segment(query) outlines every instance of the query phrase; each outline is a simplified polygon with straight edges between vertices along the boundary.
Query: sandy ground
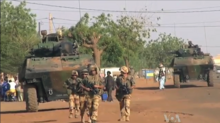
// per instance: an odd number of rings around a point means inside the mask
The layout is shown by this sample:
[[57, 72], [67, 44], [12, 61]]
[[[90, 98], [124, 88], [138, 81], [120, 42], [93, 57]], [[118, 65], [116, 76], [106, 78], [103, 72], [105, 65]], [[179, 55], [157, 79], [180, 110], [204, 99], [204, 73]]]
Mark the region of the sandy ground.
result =
[[[217, 83], [215, 87], [207, 87], [206, 82], [192, 82], [183, 84], [181, 89], [176, 89], [169, 86], [173, 82], [166, 82], [166, 89], [163, 91], [158, 90], [158, 84], [144, 79], [137, 79], [137, 88], [134, 92], [132, 96], [131, 109], [131, 114], [130, 123], [165, 123], [164, 113], [170, 118], [175, 116], [175, 114], [178, 114], [182, 123], [220, 123], [220, 84]], [[11, 102], [13, 103], [5, 102], [1, 102], [1, 123], [80, 123], [80, 119], [68, 119], [68, 103], [64, 102], [57, 101], [48, 103], [40, 104], [40, 111], [36, 113], [29, 113], [25, 112], [25, 102]], [[99, 114], [98, 123], [116, 123], [120, 115], [118, 102], [115, 99], [114, 102], [101, 102], [99, 110]]]

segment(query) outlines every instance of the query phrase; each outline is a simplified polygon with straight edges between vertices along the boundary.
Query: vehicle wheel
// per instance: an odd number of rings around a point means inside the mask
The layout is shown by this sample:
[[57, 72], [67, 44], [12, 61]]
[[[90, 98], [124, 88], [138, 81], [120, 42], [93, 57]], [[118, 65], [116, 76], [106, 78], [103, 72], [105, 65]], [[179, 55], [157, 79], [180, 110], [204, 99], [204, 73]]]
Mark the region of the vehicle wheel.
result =
[[26, 111], [31, 112], [37, 112], [38, 110], [38, 105], [37, 96], [37, 92], [35, 87], [30, 85], [25, 85], [26, 87], [25, 91], [26, 89], [26, 101], [25, 99], [26, 103]]
[[214, 85], [214, 76], [215, 74], [213, 70], [210, 70], [209, 72], [207, 84], [208, 84], [208, 87], [213, 87]]
[[174, 87], [179, 88], [180, 88], [180, 78], [179, 74], [174, 74]]

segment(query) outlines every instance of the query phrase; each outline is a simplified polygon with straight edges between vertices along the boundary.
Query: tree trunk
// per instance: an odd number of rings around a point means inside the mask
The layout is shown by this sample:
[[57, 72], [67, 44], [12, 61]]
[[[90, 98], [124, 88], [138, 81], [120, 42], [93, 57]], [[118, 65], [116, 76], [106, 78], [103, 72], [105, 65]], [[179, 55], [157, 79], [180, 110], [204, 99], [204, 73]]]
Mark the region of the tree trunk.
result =
[[101, 51], [95, 47], [96, 48], [93, 48], [94, 53], [94, 57], [96, 65], [100, 68], [101, 64]]
[[84, 43], [83, 41], [83, 46], [88, 47], [86, 48], [91, 48], [93, 51], [93, 57], [97, 66], [100, 68], [101, 64], [101, 55], [106, 48], [108, 46], [105, 46], [101, 49], [98, 48], [98, 44], [99, 40], [101, 37], [102, 36], [98, 34], [98, 36], [94, 31], [92, 41], [90, 41], [94, 43], [91, 45], [92, 44], [88, 44], [85, 42], [86, 40], [87, 39], [83, 38]]
[[126, 66], [129, 67], [129, 61], [127, 57], [124, 57], [124, 61]]

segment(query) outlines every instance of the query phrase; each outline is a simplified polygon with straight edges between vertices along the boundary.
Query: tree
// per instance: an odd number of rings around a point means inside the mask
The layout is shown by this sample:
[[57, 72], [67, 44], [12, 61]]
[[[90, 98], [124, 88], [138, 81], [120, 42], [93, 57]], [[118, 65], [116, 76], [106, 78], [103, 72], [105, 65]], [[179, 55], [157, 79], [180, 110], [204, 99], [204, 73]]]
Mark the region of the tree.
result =
[[94, 57], [96, 63], [99, 68], [101, 65], [101, 56], [103, 53], [110, 45], [111, 44], [117, 41], [117, 40], [114, 35], [112, 35], [115, 30], [113, 30], [116, 25], [114, 21], [111, 19], [111, 15], [109, 13], [108, 15], [102, 14], [96, 17], [89, 18], [89, 14], [86, 13], [74, 27], [70, 28], [71, 36], [72, 37], [74, 41], [78, 41], [82, 46], [92, 50]]
[[36, 27], [36, 23], [35, 19], [36, 15], [31, 13], [29, 9], [25, 8], [26, 4], [26, 2], [21, 2], [18, 6], [14, 6], [11, 2], [2, 1], [1, 4], [1, 72], [13, 73], [17, 72], [17, 69], [19, 65], [23, 62], [23, 60], [28, 53], [29, 49], [40, 40], [37, 36]]
[[127, 16], [129, 15], [124, 16], [122, 15], [121, 17], [117, 19], [117, 29], [115, 29], [117, 33], [116, 33], [119, 39], [119, 42], [122, 47], [122, 58], [123, 58], [126, 65], [127, 66], [129, 66], [129, 61], [136, 59], [140, 50], [144, 48], [144, 44], [146, 43], [146, 39], [150, 38], [150, 33], [157, 31], [154, 29], [149, 29], [151, 28], [146, 29], [145, 27], [150, 24], [152, 24], [153, 23], [149, 23], [148, 24], [149, 20], [147, 22], [146, 18], [140, 17], [137, 18], [133, 16]]
[[[122, 57], [121, 58], [122, 54], [123, 50], [122, 50], [123, 48], [124, 47], [119, 44], [120, 43], [117, 39], [116, 41], [114, 41], [114, 43], [109, 44], [109, 45], [106, 49], [102, 56], [102, 66], [109, 67], [121, 66], [125, 64], [124, 63]], [[114, 38], [116, 39], [118, 38]]]
[[142, 61], [141, 60], [141, 65], [147, 68], [156, 68], [160, 62], [164, 62], [162, 63], [166, 66], [169, 66], [174, 56], [170, 54], [167, 53], [170, 51], [175, 51], [179, 49], [185, 44], [183, 39], [170, 35], [171, 34], [167, 35], [166, 33], [163, 33], [158, 36], [160, 37], [155, 40], [152, 40], [148, 43], [143, 51], [139, 56], [139, 57]]

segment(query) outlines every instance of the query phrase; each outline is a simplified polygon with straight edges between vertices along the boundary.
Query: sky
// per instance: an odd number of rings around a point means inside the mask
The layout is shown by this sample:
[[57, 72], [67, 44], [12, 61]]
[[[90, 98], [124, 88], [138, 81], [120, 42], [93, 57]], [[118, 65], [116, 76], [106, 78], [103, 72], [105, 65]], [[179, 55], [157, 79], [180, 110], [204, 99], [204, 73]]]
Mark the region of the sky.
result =
[[[80, 18], [82, 16], [86, 13], [89, 13], [90, 16], [97, 16], [104, 12], [102, 11], [93, 11], [85, 10], [81, 9], [80, 13], [78, 8], [95, 9], [102, 10], [123, 11], [124, 7], [128, 11], [139, 11], [147, 9], [149, 11], [160, 11], [162, 8], [165, 12], [170, 11], [175, 12], [182, 11], [180, 12], [191, 11], [184, 13], [144, 13], [141, 15], [147, 17], [154, 23], [159, 23], [162, 27], [156, 27], [157, 32], [152, 34], [152, 39], [156, 39], [160, 33], [164, 33], [169, 34], [182, 38], [186, 40], [191, 40], [195, 44], [197, 44], [201, 46], [203, 52], [208, 53], [214, 56], [220, 53], [220, 39], [218, 35], [220, 32], [220, 1], [182, 1], [164, 1], [152, 1], [144, 0], [140, 1], [126, 0], [105, 0], [99, 1], [87, 0], [55, 0], [45, 1], [37, 0], [39, 1], [31, 0], [26, 1], [33, 3], [47, 4], [59, 6], [71, 7], [75, 7], [77, 9], [68, 8], [54, 7], [31, 4], [27, 3], [27, 8], [31, 8], [33, 13], [37, 14], [36, 21], [41, 23], [41, 30], [49, 30], [49, 12], [54, 18], [58, 18], [53, 20], [55, 28], [62, 26], [69, 27], [75, 25]], [[113, 12], [111, 13], [116, 19], [116, 16], [120, 16], [123, 12]], [[127, 12], [128, 16], [129, 15], [141, 16], [137, 13], [131, 13]], [[20, 2], [11, 2], [16, 5]], [[162, 18], [157, 22], [157, 17]], [[109, 13], [108, 11], [103, 13]], [[208, 11], [210, 12], [203, 12]]]

